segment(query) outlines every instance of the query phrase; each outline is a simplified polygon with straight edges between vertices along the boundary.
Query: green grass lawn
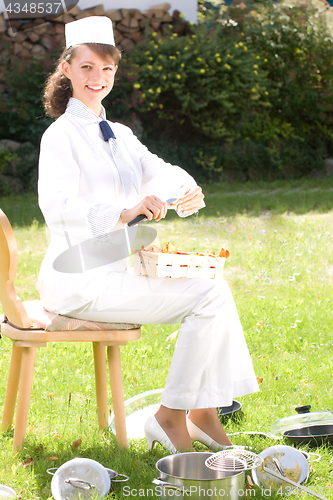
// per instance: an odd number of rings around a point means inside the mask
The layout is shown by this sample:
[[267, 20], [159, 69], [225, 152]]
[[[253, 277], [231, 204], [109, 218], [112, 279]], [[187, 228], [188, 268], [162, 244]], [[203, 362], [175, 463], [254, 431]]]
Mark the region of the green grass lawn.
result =
[[[171, 211], [165, 220], [151, 225], [157, 229], [161, 244], [172, 239], [180, 249], [191, 251], [219, 250], [222, 246], [232, 253], [226, 263], [225, 275], [234, 295], [257, 376], [262, 379], [259, 393], [241, 398], [244, 416], [236, 421], [228, 421], [226, 428], [229, 433], [251, 430], [269, 432], [272, 423], [277, 419], [294, 414], [294, 407], [310, 403], [312, 411], [333, 410], [332, 386], [333, 368], [332, 306], [333, 264], [332, 240], [333, 230], [333, 179], [288, 182], [210, 185], [204, 188], [207, 208], [197, 216], [179, 220]], [[50, 485], [51, 477], [45, 472], [48, 467], [57, 467], [69, 459], [79, 456], [92, 458], [113, 469], [130, 476], [129, 488], [152, 489], [151, 480], [158, 475], [154, 463], [167, 453], [158, 445], [153, 452], [148, 452], [145, 440], [131, 441], [128, 451], [118, 450], [113, 433], [98, 431], [95, 407], [93, 361], [91, 346], [82, 344], [50, 344], [38, 350], [26, 441], [22, 453], [11, 452], [12, 432], [0, 435], [0, 483], [10, 486], [18, 493], [22, 490], [22, 499], [48, 499], [51, 495]], [[142, 338], [122, 348], [125, 399], [148, 390], [163, 387], [175, 344], [168, 336], [178, 329], [178, 325], [151, 325], [142, 327]], [[1, 207], [8, 216], [15, 230], [19, 251], [18, 275], [16, 281], [17, 292], [22, 300], [38, 298], [36, 283], [39, 267], [47, 246], [47, 237], [35, 196], [1, 199]], [[332, 446], [311, 450], [321, 454], [323, 459], [312, 464], [307, 485], [333, 500], [333, 477]], [[10, 357], [11, 342], [4, 337], [0, 342], [2, 383], [0, 387], [0, 405], [2, 410]], [[250, 445], [256, 453], [278, 442], [269, 439], [238, 435], [234, 437], [234, 443]], [[115, 484], [107, 498], [125, 498], [122, 487]], [[71, 444], [77, 439], [82, 439], [82, 445], [74, 451]], [[205, 450], [204, 446], [196, 446], [196, 450]], [[255, 497], [262, 497], [258, 488]]]

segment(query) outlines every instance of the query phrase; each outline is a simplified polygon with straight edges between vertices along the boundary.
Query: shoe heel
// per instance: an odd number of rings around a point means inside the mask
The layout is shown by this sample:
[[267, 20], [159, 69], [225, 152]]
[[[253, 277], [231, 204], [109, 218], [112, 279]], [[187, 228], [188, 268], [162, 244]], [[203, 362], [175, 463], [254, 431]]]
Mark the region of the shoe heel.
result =
[[156, 441], [153, 438], [150, 434], [146, 432], [146, 437], [148, 445], [148, 451], [152, 451], [154, 447]]
[[144, 430], [148, 444], [149, 452], [153, 449], [155, 442], [160, 443], [165, 449], [169, 451], [173, 454], [177, 453], [177, 451], [165, 432], [156, 420], [155, 417], [151, 416], [146, 421], [144, 426]]

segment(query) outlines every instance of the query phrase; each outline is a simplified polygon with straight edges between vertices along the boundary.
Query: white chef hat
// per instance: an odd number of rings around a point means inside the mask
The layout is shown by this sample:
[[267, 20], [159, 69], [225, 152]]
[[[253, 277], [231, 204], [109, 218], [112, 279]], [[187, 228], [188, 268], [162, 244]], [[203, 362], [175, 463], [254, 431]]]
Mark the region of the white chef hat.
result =
[[112, 23], [110, 18], [103, 16], [91, 16], [65, 24], [66, 49], [74, 45], [89, 43], [98, 43], [111, 45], [115, 46]]

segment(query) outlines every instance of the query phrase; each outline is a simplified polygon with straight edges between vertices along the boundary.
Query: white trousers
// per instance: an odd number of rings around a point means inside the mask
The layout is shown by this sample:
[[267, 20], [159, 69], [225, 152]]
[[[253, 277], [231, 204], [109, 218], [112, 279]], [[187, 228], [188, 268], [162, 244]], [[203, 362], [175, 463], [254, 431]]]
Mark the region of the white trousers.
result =
[[162, 405], [174, 409], [191, 409], [230, 406], [233, 399], [259, 390], [253, 367], [231, 291], [224, 279], [182, 279], [150, 278], [124, 273], [112, 273], [105, 276], [90, 286], [95, 287], [94, 300], [87, 305], [67, 315], [89, 320], [149, 324], [174, 324], [182, 321], [165, 388], [162, 394]]

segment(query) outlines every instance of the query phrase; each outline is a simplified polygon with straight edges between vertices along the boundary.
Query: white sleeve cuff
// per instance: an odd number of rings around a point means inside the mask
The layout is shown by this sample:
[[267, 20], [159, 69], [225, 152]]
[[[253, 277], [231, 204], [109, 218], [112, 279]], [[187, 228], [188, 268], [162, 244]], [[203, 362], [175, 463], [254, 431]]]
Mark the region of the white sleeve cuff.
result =
[[90, 225], [93, 236], [98, 237], [102, 236], [109, 232], [117, 223], [120, 217], [121, 212], [124, 210], [124, 207], [112, 206], [101, 203], [102, 204], [97, 204], [91, 207], [88, 213], [87, 218]]

